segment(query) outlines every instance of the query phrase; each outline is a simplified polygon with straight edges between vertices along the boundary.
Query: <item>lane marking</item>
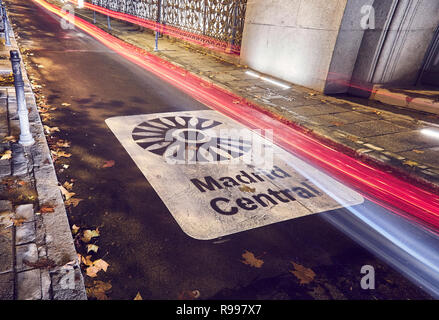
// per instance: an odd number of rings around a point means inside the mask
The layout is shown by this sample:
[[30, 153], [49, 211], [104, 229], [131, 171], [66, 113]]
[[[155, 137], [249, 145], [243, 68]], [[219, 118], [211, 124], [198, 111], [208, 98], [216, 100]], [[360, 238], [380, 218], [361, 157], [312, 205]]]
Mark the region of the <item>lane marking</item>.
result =
[[[223, 142], [224, 132], [238, 132], [246, 128], [214, 110], [162, 113], [115, 117], [107, 119], [106, 123], [135, 162], [148, 181], [158, 194], [184, 232], [195, 239], [209, 240], [283, 221], [308, 215], [360, 204], [364, 201], [362, 196], [260, 136], [258, 141], [252, 140], [250, 145], [244, 138], [239, 144], [231, 138], [228, 145]], [[264, 162], [259, 167], [250, 162], [242, 161], [247, 155], [253, 162], [255, 145], [260, 143], [273, 152], [271, 163]]]

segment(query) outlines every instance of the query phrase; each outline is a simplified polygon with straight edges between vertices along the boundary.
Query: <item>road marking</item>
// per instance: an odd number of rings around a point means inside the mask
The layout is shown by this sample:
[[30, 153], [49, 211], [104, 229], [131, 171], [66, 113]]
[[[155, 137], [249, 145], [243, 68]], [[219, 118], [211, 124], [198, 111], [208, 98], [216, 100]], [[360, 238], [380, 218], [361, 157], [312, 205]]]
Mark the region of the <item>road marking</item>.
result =
[[[213, 110], [161, 113], [107, 118], [106, 123], [127, 151], [141, 171], [158, 194], [184, 232], [195, 239], [208, 240], [299, 217], [363, 203], [364, 199], [361, 195], [261, 137], [258, 138], [273, 151], [272, 163], [267, 166], [266, 162], [259, 167], [241, 160], [253, 151], [254, 140], [250, 146], [247, 140], [241, 139], [241, 144], [232, 152], [217, 138], [212, 146], [213, 137], [223, 137], [222, 132], [246, 129], [238, 123]], [[187, 158], [181, 159], [176, 155], [180, 149], [184, 150], [183, 155]], [[220, 161], [209, 161], [214, 157]]]

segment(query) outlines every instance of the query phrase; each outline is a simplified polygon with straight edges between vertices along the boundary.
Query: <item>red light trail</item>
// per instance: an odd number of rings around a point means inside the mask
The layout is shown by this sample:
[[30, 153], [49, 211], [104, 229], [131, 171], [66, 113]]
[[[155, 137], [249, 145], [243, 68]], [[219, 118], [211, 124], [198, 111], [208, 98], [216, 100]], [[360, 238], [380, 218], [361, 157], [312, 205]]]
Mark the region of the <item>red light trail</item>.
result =
[[273, 130], [274, 136], [274, 142], [285, 149], [306, 159], [347, 185], [355, 189], [368, 199], [383, 207], [412, 220], [416, 221], [436, 232], [439, 232], [439, 196], [429, 191], [409, 183], [389, 173], [364, 163], [312, 137], [302, 129], [292, 124], [277, 118], [272, 114], [236, 95], [202, 79], [195, 75], [140, 48], [134, 46], [114, 37], [85, 20], [70, 15], [59, 8], [42, 0], [32, 0], [36, 3], [59, 16], [67, 20], [125, 58], [171, 84], [212, 109], [220, 112], [242, 124], [252, 129], [264, 128]]
[[[141, 18], [128, 14], [115, 11], [108, 9], [86, 2], [84, 2], [84, 7], [94, 11], [111, 17], [117, 19], [131, 23], [178, 39], [190, 42], [203, 47], [233, 55], [239, 55], [240, 50], [240, 46], [235, 45], [206, 36], [187, 31], [171, 26], [154, 21]], [[67, 0], [74, 4], [78, 4], [78, 0]]]

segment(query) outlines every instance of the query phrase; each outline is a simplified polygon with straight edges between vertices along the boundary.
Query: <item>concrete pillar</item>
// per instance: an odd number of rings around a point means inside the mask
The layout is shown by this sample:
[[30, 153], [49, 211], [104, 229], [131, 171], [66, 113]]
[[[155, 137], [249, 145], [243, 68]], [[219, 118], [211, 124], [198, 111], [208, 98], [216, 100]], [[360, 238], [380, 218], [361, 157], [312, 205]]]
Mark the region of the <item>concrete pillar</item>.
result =
[[411, 86], [415, 85], [434, 37], [439, 21], [439, 1], [423, 0], [395, 0], [381, 1], [377, 0], [374, 2], [377, 26], [375, 30], [366, 30], [362, 42], [352, 79], [357, 88], [353, 87], [350, 91], [356, 94], [361, 94], [358, 89], [371, 89], [373, 85], [380, 84], [390, 86]]

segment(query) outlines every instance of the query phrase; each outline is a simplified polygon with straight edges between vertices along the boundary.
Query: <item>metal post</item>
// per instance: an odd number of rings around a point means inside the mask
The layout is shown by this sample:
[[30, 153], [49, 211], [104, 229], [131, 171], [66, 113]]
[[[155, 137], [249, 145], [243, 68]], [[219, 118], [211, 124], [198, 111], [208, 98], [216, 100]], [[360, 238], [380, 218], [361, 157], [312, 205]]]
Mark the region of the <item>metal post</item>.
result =
[[3, 5], [2, 7], [2, 11], [3, 15], [2, 16], [4, 25], [5, 43], [6, 46], [10, 46], [12, 44], [10, 43], [9, 30], [8, 21], [6, 11]]
[[93, 24], [96, 24], [96, 13], [97, 12], [93, 11]]
[[161, 0], [158, 0], [158, 4], [157, 21], [157, 25], [155, 37], [155, 46], [154, 51], [159, 51], [158, 46], [158, 40], [159, 36], [158, 25], [160, 24], [161, 18]]
[[107, 21], [108, 29], [111, 30], [111, 27], [110, 18], [107, 14]]
[[30, 126], [28, 116], [28, 111], [26, 105], [25, 95], [24, 90], [24, 83], [22, 77], [19, 52], [16, 50], [10, 50], [10, 59], [12, 66], [16, 94], [18, 117], [19, 117], [20, 131], [19, 143], [24, 146], [30, 146], [35, 142], [30, 131]]

